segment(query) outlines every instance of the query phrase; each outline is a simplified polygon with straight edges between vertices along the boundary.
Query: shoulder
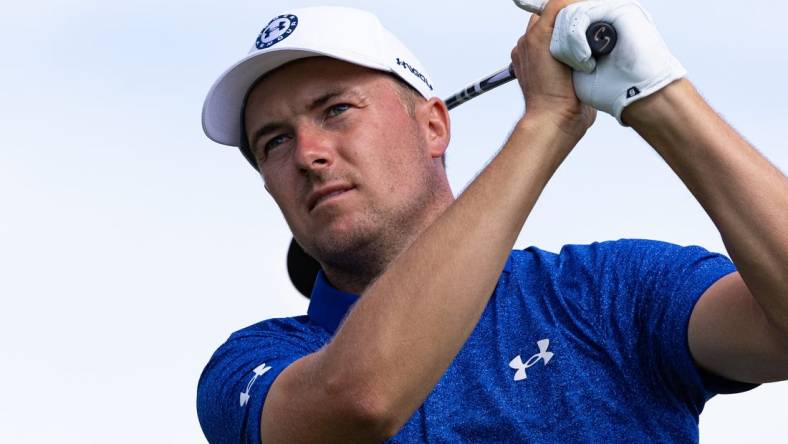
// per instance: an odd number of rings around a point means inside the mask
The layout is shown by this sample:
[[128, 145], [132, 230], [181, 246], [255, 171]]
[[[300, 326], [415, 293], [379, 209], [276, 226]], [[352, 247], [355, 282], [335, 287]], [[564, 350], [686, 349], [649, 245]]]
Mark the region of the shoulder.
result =
[[562, 246], [557, 253], [532, 246], [522, 250], [513, 250], [512, 255], [512, 265], [527, 266], [541, 265], [546, 266], [568, 266], [589, 267], [623, 259], [629, 262], [644, 263], [654, 261], [662, 261], [684, 257], [701, 256], [710, 256], [724, 258], [721, 254], [711, 252], [700, 246], [695, 245], [683, 246], [659, 240], [626, 238], [615, 240], [600, 241], [587, 244], [569, 244]]
[[670, 251], [683, 248], [677, 245], [661, 241], [644, 239], [620, 239], [594, 242], [589, 244], [571, 244], [563, 245], [558, 252], [549, 251], [535, 246], [531, 246], [522, 250], [516, 250], [512, 252], [511, 263], [512, 269], [543, 267], [548, 269], [559, 268], [589, 267], [602, 264], [623, 256], [630, 256], [644, 258], [660, 256]]
[[326, 331], [310, 323], [307, 316], [269, 319], [236, 331], [214, 352], [200, 376], [197, 392], [197, 408], [199, 420], [204, 433], [210, 442], [223, 443], [238, 442], [238, 436], [244, 437], [246, 442], [252, 442], [259, 437], [259, 419], [264, 401], [274, 380], [285, 368], [300, 358], [318, 350], [330, 339]]
[[295, 317], [275, 318], [262, 321], [233, 332], [228, 338], [215, 352], [212, 360], [224, 353], [241, 353], [252, 350], [259, 352], [263, 348], [269, 352], [280, 350], [284, 352], [310, 352], [320, 347], [327, 339], [327, 334], [321, 329], [310, 323], [308, 316], [299, 316]]
[[696, 245], [684, 246], [662, 241], [645, 239], [621, 239], [583, 244], [566, 244], [556, 253], [536, 247], [513, 251], [508, 270], [518, 282], [542, 281], [551, 281], [556, 288], [586, 289], [595, 293], [604, 292], [609, 295], [611, 290], [629, 293], [633, 290], [650, 293], [655, 288], [678, 285], [692, 293], [709, 285], [718, 278], [735, 270], [731, 260], [724, 256]]
[[308, 316], [297, 316], [295, 317], [288, 317], [267, 319], [243, 328], [232, 333], [228, 339], [228, 341], [263, 337], [278, 336], [294, 339], [307, 339], [315, 334], [316, 329], [309, 321]]
[[278, 363], [282, 369], [299, 358], [317, 350], [329, 340], [326, 332], [310, 324], [306, 316], [270, 319], [249, 326], [232, 333], [227, 340], [216, 349], [202, 372], [198, 386], [200, 388], [215, 385], [226, 386], [238, 383], [238, 377], [252, 370], [261, 363]]

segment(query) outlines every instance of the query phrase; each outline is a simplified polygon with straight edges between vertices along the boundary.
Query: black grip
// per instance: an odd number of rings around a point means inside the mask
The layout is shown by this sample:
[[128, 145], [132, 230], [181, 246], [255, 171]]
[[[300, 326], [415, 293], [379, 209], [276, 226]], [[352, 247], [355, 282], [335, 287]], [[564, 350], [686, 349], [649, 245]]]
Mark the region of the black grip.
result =
[[586, 32], [587, 40], [592, 51], [593, 56], [596, 57], [607, 55], [615, 48], [617, 41], [617, 33], [615, 29], [611, 24], [604, 22], [595, 22], [590, 25]]

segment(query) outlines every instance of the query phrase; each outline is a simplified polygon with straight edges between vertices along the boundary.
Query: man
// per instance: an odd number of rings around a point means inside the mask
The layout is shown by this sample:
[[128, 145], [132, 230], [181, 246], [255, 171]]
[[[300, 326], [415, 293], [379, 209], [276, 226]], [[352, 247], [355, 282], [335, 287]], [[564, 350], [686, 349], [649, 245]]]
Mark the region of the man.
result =
[[[258, 169], [299, 244], [322, 264], [307, 316], [265, 321], [237, 332], [215, 353], [202, 375], [198, 391], [198, 410], [202, 427], [210, 442], [484, 442], [697, 441], [697, 420], [705, 401], [716, 393], [743, 391], [759, 383], [788, 379], [788, 181], [714, 113], [685, 79], [682, 66], [671, 56], [645, 12], [633, 1], [550, 1], [541, 17], [534, 16], [511, 56], [528, 107], [501, 151], [456, 201], [451, 197], [442, 160], [451, 136], [446, 105], [431, 96], [432, 80], [414, 56], [367, 13], [341, 8], [311, 8], [280, 14], [263, 30], [251, 54], [221, 76], [206, 100], [203, 117], [205, 132], [215, 141], [238, 146]], [[699, 248], [633, 240], [564, 247], [558, 255], [537, 249], [510, 251], [517, 236], [547, 181], [596, 118], [591, 104], [634, 128], [670, 165], [714, 220], [734, 261]], [[584, 28], [575, 24], [609, 20], [619, 31], [619, 46], [608, 56], [595, 61], [587, 54]]]

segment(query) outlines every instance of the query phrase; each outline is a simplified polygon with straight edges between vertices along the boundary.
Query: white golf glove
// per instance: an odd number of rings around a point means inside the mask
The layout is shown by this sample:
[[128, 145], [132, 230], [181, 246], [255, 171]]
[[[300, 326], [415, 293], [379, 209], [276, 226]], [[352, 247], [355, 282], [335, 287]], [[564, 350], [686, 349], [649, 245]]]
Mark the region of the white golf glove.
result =
[[[655, 26], [651, 17], [636, 0], [587, 0], [569, 5], [560, 11], [555, 24], [550, 49], [552, 56], [574, 69], [573, 79], [576, 95], [584, 103], [613, 116], [623, 125], [621, 114], [625, 107], [658, 91], [672, 82], [687, 75], [686, 70], [670, 52]], [[618, 36], [617, 44], [611, 53], [598, 59], [593, 58], [586, 37], [586, 30], [593, 22], [607, 22], [616, 29]]]

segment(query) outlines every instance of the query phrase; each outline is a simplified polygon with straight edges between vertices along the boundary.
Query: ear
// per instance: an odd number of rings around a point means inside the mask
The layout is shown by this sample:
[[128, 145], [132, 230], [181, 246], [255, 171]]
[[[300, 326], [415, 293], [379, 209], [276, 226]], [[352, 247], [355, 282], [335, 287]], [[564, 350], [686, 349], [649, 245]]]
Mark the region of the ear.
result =
[[426, 101], [421, 102], [417, 104], [417, 115], [426, 135], [426, 139], [431, 157], [438, 159], [443, 156], [448, 147], [450, 139], [450, 121], [448, 109], [443, 101], [436, 96]]

